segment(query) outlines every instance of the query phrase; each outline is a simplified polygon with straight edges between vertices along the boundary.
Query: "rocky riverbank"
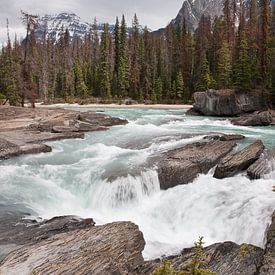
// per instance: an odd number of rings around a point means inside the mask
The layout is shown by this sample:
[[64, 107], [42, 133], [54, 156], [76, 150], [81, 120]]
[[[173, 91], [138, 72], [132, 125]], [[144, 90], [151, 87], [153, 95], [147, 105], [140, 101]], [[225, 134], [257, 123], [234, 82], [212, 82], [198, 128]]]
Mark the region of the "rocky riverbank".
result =
[[194, 94], [194, 102], [193, 107], [186, 113], [189, 115], [200, 115], [213, 116], [232, 117], [236, 117], [231, 119], [231, 123], [235, 125], [244, 126], [264, 126], [275, 125], [275, 111], [268, 109], [268, 104], [265, 102], [263, 93], [259, 91], [247, 92], [240, 91], [236, 90], [215, 90], [211, 89], [204, 92], [198, 92]]
[[[13, 238], [7, 238], [1, 231], [0, 246], [2, 254], [2, 261], [0, 261], [0, 274], [19, 274], [23, 275], [36, 274], [128, 274], [151, 274], [160, 265], [160, 259], [144, 261], [142, 254], [145, 244], [142, 233], [136, 225], [130, 222], [119, 222], [98, 226], [94, 225], [93, 219], [82, 219], [75, 217], [70, 216], [54, 218], [48, 221], [23, 225], [17, 225], [21, 227]], [[206, 261], [204, 267], [218, 274], [227, 275], [270, 275], [275, 273], [275, 260], [274, 256], [275, 250], [275, 214], [274, 212], [272, 222], [267, 229], [265, 249], [251, 245], [239, 245], [232, 242], [217, 243], [205, 248]], [[194, 253], [194, 248], [183, 249], [180, 254], [168, 257], [175, 269], [181, 269], [182, 265], [190, 262]], [[3, 253], [5, 247], [9, 246], [10, 250]]]
[[111, 117], [102, 113], [90, 112], [81, 112], [70, 110], [55, 108], [51, 109], [45, 108], [37, 108], [37, 109], [13, 107], [8, 107], [0, 106], [0, 159], [6, 159], [14, 156], [18, 156], [24, 154], [30, 154], [48, 152], [52, 150], [50, 146], [43, 144], [45, 142], [60, 140], [65, 139], [84, 138], [84, 132], [95, 131], [101, 131], [109, 129], [111, 126], [128, 124], [126, 120]]

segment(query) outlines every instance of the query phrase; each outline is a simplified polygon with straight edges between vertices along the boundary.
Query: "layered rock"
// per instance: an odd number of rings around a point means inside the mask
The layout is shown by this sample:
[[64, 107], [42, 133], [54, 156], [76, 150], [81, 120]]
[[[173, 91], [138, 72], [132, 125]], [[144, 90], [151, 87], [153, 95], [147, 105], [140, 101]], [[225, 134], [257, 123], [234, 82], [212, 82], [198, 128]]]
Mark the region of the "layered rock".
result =
[[67, 233], [62, 233], [41, 241], [18, 249], [6, 257], [0, 265], [0, 274], [19, 274], [23, 275], [32, 274], [101, 274], [135, 274], [136, 268], [144, 263], [142, 254], [145, 244], [143, 237], [137, 226], [129, 222], [118, 222], [101, 226], [77, 230]]
[[5, 159], [25, 154], [31, 154], [44, 153], [51, 152], [52, 148], [49, 146], [45, 144], [27, 144], [20, 146], [4, 139], [0, 138], [0, 159]]
[[[3, 241], [13, 241], [25, 244], [6, 256], [0, 263], [0, 274], [91, 274], [118, 274], [149, 275], [160, 265], [160, 259], [145, 262], [142, 255], [145, 244], [143, 236], [136, 225], [130, 222], [118, 222], [95, 227], [92, 219], [82, 220], [76, 217], [69, 216], [67, 217], [58, 217], [42, 223], [36, 223], [24, 229], [21, 225], [15, 225], [20, 227], [23, 238], [19, 233], [9, 240], [4, 234], [10, 234], [0, 229], [0, 249]], [[217, 243], [204, 248], [205, 260], [202, 267], [218, 274], [229, 275], [273, 275], [275, 270], [275, 212], [271, 224], [267, 230], [266, 244], [264, 249], [248, 244], [238, 245], [232, 242]], [[175, 269], [181, 270], [183, 266], [191, 262], [195, 252], [194, 248], [186, 248], [178, 255], [168, 257]]]
[[201, 173], [206, 173], [219, 162], [219, 160], [232, 151], [236, 144], [233, 142], [225, 142], [219, 141], [213, 140], [215, 141], [204, 142], [189, 144], [181, 148], [168, 152], [164, 157], [158, 167], [158, 172], [160, 184], [161, 189], [167, 189], [175, 186], [181, 184], [187, 184], [191, 182]]
[[262, 141], [259, 140], [241, 150], [235, 153], [230, 154], [226, 156], [222, 159], [221, 160], [216, 169], [214, 175], [214, 177], [220, 179], [233, 176], [239, 172], [243, 171], [245, 170], [257, 160], [258, 160], [262, 153], [264, 149], [264, 145], [263, 145]]
[[251, 179], [259, 179], [270, 173], [275, 170], [275, 149], [271, 150], [265, 150], [258, 160], [248, 168], [247, 173], [248, 177]]
[[264, 257], [264, 259], [262, 263], [262, 266], [260, 270], [260, 275], [271, 275], [275, 274], [275, 211], [272, 216], [272, 221], [267, 231], [266, 242]]
[[[205, 259], [203, 268], [208, 270], [217, 274], [226, 275], [253, 275], [257, 274], [258, 270], [261, 265], [263, 259], [264, 253], [263, 249], [252, 245], [238, 245], [232, 242], [225, 242], [223, 243], [219, 243], [209, 246], [204, 249]], [[172, 263], [172, 267], [177, 270], [182, 270], [183, 266], [189, 263], [194, 255], [194, 248], [183, 249], [179, 255], [168, 257], [169, 261]], [[159, 261], [149, 261], [142, 267], [141, 274], [152, 274], [150, 273], [160, 265]], [[245, 248], [248, 252], [244, 256], [242, 250]]]
[[117, 125], [123, 125], [129, 122], [126, 120], [112, 117], [105, 114], [93, 112], [80, 112], [71, 110], [59, 109], [47, 109], [41, 108], [35, 109], [12, 107], [0, 107], [0, 159], [4, 159], [25, 154], [49, 152], [52, 150], [51, 147], [40, 143], [44, 142], [65, 139], [80, 138], [84, 138], [84, 132], [95, 131], [100, 131], [109, 129], [109, 127]]
[[67, 232], [71, 232], [77, 229], [89, 228], [95, 225], [93, 219], [82, 219], [78, 217], [74, 216], [68, 216], [56, 217], [52, 219], [39, 222], [32, 220], [28, 219], [29, 215], [17, 212], [7, 211], [1, 208], [1, 212], [0, 237], [0, 261], [10, 252], [19, 248], [24, 245], [27, 245], [40, 242], [41, 240], [45, 240], [55, 235]]
[[212, 140], [229, 141], [236, 141], [245, 139], [246, 137], [242, 135], [238, 134], [226, 134], [218, 135], [214, 134], [216, 135], [212, 135], [204, 137], [204, 139], [208, 140]]
[[244, 126], [268, 126], [272, 124], [273, 119], [272, 115], [269, 111], [265, 111], [263, 112], [256, 112], [252, 114], [248, 114], [241, 116], [237, 118], [231, 119], [231, 123], [235, 125]]
[[204, 115], [215, 116], [234, 116], [245, 113], [266, 109], [266, 105], [263, 97], [258, 93], [254, 93], [242, 92], [235, 90], [213, 90], [211, 89], [205, 92], [198, 92], [194, 94], [194, 110], [198, 111]]

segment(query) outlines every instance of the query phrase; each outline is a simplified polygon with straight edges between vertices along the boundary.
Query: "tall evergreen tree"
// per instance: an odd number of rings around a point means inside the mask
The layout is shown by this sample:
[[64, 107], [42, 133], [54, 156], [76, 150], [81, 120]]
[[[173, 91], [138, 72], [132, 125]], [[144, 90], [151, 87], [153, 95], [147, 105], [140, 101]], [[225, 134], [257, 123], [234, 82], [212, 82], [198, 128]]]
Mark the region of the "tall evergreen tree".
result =
[[100, 87], [99, 85], [100, 91], [100, 96], [104, 98], [111, 98], [111, 88], [110, 81], [109, 60], [109, 34], [108, 36], [109, 29], [108, 24], [104, 24], [104, 29], [101, 37], [100, 56], [99, 72], [100, 78], [99, 76], [100, 82]]
[[128, 68], [127, 47], [127, 28], [125, 18], [123, 14], [122, 18], [120, 32], [120, 41], [119, 58], [118, 79], [118, 96], [121, 97], [126, 97], [128, 94], [128, 88], [129, 84], [128, 75]]
[[245, 90], [250, 89], [251, 85], [251, 66], [249, 56], [249, 49], [247, 40], [246, 35], [244, 31], [242, 31], [240, 35], [238, 48], [238, 52], [235, 66], [234, 75], [234, 83], [236, 87], [242, 90]]
[[224, 88], [229, 88], [231, 84], [231, 78], [232, 70], [231, 65], [230, 50], [227, 42], [225, 40], [222, 45], [222, 48], [218, 51], [217, 64], [217, 76], [216, 78], [217, 88], [221, 89]]

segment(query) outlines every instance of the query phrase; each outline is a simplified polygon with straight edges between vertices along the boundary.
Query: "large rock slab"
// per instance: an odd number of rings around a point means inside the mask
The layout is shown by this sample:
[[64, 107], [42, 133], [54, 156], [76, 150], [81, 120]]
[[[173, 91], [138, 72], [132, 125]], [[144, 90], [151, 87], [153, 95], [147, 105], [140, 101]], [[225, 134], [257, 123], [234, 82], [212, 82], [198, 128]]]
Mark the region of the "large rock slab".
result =
[[49, 146], [45, 144], [27, 144], [20, 146], [0, 137], [0, 159], [8, 159], [8, 158], [17, 156], [25, 154], [34, 154], [51, 152], [52, 148]]
[[[258, 274], [258, 270], [261, 265], [263, 258], [264, 251], [260, 248], [252, 245], [242, 244], [244, 245], [238, 245], [232, 242], [226, 242], [222, 243], [218, 243], [204, 248], [205, 260], [203, 268], [220, 275], [253, 275]], [[189, 263], [194, 255], [194, 248], [185, 249], [178, 255], [168, 257], [168, 259], [171, 263], [173, 268], [177, 270], [182, 270], [183, 266]], [[150, 274], [159, 266], [160, 262], [158, 261], [149, 261], [139, 269], [141, 274]], [[244, 256], [244, 248], [247, 252]]]
[[181, 148], [168, 152], [164, 158], [159, 164], [158, 169], [158, 173], [160, 184], [161, 189], [167, 189], [175, 186], [181, 184], [187, 184], [191, 182], [201, 173], [206, 173], [219, 162], [219, 160], [232, 151], [236, 144], [233, 142], [225, 142], [214, 140], [215, 141], [204, 142], [189, 144]]
[[41, 274], [45, 275], [50, 274], [96, 274], [100, 275], [107, 274], [134, 274], [137, 267], [144, 263], [142, 254], [145, 244], [142, 234], [136, 225], [130, 222], [118, 222], [79, 230], [77, 230], [67, 233], [58, 234], [40, 242], [25, 246], [13, 252], [4, 259], [0, 265], [0, 274], [18, 274], [22, 275], [37, 274]]
[[239, 172], [245, 170], [257, 160], [258, 160], [262, 153], [265, 147], [264, 146], [262, 142], [263, 141], [257, 140], [256, 142], [237, 152], [226, 156], [222, 159], [221, 160], [216, 169], [214, 175], [214, 177], [220, 179], [233, 176]]
[[260, 270], [260, 275], [274, 275], [275, 273], [275, 211], [272, 216], [272, 221], [267, 231], [266, 242], [264, 258], [261, 269]]
[[8, 211], [0, 207], [1, 212], [0, 217], [1, 222], [0, 225], [0, 261], [12, 251], [18, 249], [24, 245], [28, 245], [32, 243], [37, 243], [50, 237], [59, 234], [66, 232], [70, 232], [77, 229], [89, 228], [95, 224], [93, 219], [82, 219], [76, 216], [66, 216], [56, 217], [49, 220], [44, 220], [39, 222], [30, 218], [32, 217], [26, 214], [9, 210]]
[[248, 168], [247, 173], [248, 177], [251, 179], [259, 179], [264, 177], [264, 175], [266, 175], [270, 173], [275, 170], [275, 149], [271, 150], [265, 150], [258, 160]]
[[5, 159], [19, 155], [46, 152], [50, 152], [52, 149], [48, 146], [40, 143], [44, 142], [65, 139], [80, 138], [84, 138], [84, 132], [97, 131], [103, 131], [109, 129], [109, 127], [117, 125], [124, 125], [128, 123], [126, 119], [114, 118], [105, 114], [93, 112], [82, 112], [64, 109], [48, 109], [40, 108], [34, 109], [30, 108], [8, 107], [4, 107], [0, 106], [0, 159]]
[[265, 111], [263, 112], [256, 112], [252, 114], [248, 114], [241, 116], [237, 118], [231, 119], [231, 123], [235, 125], [244, 126], [267, 126], [271, 125], [273, 120], [272, 115], [269, 111]]
[[194, 94], [194, 110], [198, 111], [204, 115], [215, 116], [234, 116], [245, 113], [250, 112], [266, 109], [266, 104], [263, 97], [260, 93], [256, 92], [242, 92], [235, 90], [213, 90], [211, 89], [205, 92], [198, 92]]

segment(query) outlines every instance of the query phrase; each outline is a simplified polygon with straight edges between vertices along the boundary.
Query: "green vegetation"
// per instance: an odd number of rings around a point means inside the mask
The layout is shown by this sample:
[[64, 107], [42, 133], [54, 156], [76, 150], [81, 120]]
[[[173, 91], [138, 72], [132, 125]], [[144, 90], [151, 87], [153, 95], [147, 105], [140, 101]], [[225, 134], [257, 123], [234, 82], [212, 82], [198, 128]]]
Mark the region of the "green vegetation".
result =
[[163, 259], [162, 263], [161, 264], [153, 273], [153, 275], [216, 275], [216, 273], [214, 273], [204, 268], [205, 264], [205, 256], [203, 248], [203, 237], [200, 237], [197, 243], [195, 241], [194, 254], [191, 259], [191, 261], [187, 263], [182, 265], [179, 270], [174, 269], [171, 262], [167, 259]]

